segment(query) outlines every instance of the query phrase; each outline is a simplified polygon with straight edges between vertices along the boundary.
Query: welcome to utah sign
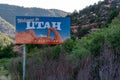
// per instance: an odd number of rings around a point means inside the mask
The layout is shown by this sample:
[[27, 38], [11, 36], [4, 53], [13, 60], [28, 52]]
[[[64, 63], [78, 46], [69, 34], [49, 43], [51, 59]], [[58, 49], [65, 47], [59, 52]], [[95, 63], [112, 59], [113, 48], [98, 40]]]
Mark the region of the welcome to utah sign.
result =
[[59, 44], [63, 43], [66, 39], [70, 38], [70, 18], [53, 17], [44, 17], [28, 16], [17, 16], [16, 19], [16, 44]]

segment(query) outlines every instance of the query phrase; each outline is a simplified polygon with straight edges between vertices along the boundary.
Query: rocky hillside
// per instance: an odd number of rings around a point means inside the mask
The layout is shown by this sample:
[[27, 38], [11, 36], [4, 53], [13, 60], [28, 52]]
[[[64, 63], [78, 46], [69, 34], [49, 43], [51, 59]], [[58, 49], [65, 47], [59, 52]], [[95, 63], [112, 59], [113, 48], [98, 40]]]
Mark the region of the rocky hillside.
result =
[[16, 27], [14, 27], [9, 23], [1, 17], [0, 18], [0, 32], [5, 34], [12, 38], [14, 38], [15, 28]]
[[92, 5], [89, 6], [78, 12], [79, 11], [75, 11], [70, 15], [67, 16], [71, 17], [71, 21], [72, 29], [73, 32], [76, 37], [80, 38], [86, 34], [89, 33], [89, 32], [92, 28], [92, 31], [94, 31], [98, 29], [99, 28], [108, 27], [108, 24], [111, 23], [112, 19], [117, 16], [120, 10], [120, 0], [103, 0], [105, 1], [101, 1], [96, 4]]
[[7, 21], [13, 25], [15, 25], [15, 16], [50, 16], [59, 17], [63, 17], [67, 15], [69, 13], [60, 10], [54, 9], [49, 9], [35, 8], [27, 8], [16, 6], [4, 4], [0, 4], [0, 16], [2, 17]]
[[14, 33], [15, 33], [15, 29], [12, 25], [7, 22], [2, 18], [0, 16], [0, 46], [6, 46], [11, 44], [12, 42], [13, 44], [13, 40], [15, 36]]

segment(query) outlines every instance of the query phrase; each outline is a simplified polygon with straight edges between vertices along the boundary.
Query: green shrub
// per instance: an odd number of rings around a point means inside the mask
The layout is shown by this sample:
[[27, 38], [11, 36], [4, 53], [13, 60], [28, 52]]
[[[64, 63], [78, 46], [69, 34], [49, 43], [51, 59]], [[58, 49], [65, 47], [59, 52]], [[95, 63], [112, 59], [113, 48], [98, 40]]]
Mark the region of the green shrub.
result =
[[75, 45], [75, 41], [71, 39], [69, 39], [65, 41], [62, 45], [63, 49], [67, 52], [70, 53]]
[[77, 61], [89, 54], [90, 52], [88, 48], [88, 46], [87, 39], [85, 38], [83, 38], [81, 39], [77, 41], [76, 40], [76, 45], [74, 45], [73, 49], [72, 47], [72, 52], [67, 56], [74, 61], [76, 61], [77, 59]]
[[4, 58], [5, 59], [0, 59], [0, 67], [2, 67], [6, 70], [8, 70], [9, 66], [10, 59]]
[[106, 41], [108, 42], [109, 46], [116, 50], [117, 51], [119, 51], [120, 53], [120, 21], [115, 21], [117, 20], [113, 21], [113, 22], [110, 26], [109, 30], [109, 34], [106, 35]]
[[16, 57], [17, 55], [17, 53], [13, 51], [12, 47], [11, 46], [7, 46], [2, 49], [0, 49], [0, 58], [7, 58]]
[[53, 53], [50, 55], [52, 55], [52, 59], [58, 59], [60, 55], [61, 50], [60, 45], [56, 45], [58, 46], [53, 47]]
[[107, 45], [119, 53], [120, 51], [120, 22], [118, 20], [114, 20], [111, 24], [110, 23], [108, 28], [104, 28], [99, 30], [95, 32], [91, 32], [87, 37], [84, 37], [79, 40], [73, 43], [76, 43], [76, 46], [75, 44], [73, 48], [73, 45], [71, 49], [69, 45], [72, 45], [67, 42], [68, 44], [66, 45], [65, 43], [65, 49], [68, 50], [72, 51], [69, 56], [74, 60], [78, 60], [84, 57], [85, 56], [90, 54], [95, 56], [99, 56], [101, 47], [102, 47], [103, 43], [106, 43], [107, 41]]

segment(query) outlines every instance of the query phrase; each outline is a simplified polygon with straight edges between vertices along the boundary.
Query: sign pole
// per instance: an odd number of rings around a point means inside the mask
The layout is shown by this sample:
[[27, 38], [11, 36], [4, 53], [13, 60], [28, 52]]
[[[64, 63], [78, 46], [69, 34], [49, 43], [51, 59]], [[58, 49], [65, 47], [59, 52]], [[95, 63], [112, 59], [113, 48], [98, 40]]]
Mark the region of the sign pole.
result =
[[26, 70], [26, 45], [24, 43], [23, 48], [23, 80], [25, 80], [25, 78], [26, 74], [25, 76]]

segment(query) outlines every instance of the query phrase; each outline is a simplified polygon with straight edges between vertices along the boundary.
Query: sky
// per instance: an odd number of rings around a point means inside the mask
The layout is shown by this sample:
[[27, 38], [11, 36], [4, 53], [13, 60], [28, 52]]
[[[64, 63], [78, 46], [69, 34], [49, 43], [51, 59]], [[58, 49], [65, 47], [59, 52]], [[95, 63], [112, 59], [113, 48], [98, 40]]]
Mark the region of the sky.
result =
[[95, 3], [98, 3], [98, 1], [104, 1], [102, 0], [0, 0], [0, 4], [6, 4], [15, 5], [27, 7], [35, 7], [49, 9], [58, 9], [68, 12], [73, 12], [75, 10], [79, 11], [80, 10], [81, 10], [87, 6], [91, 5]]

